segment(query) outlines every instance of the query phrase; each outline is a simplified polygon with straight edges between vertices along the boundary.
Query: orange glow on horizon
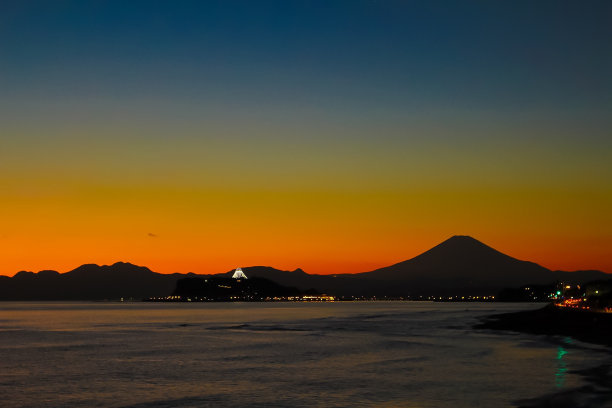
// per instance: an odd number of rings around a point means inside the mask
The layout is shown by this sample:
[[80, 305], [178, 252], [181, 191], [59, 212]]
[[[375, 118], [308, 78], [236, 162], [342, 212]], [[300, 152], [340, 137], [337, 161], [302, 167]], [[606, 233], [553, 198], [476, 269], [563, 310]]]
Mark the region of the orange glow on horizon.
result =
[[[310, 274], [333, 274], [365, 272], [397, 263], [414, 257], [436, 245], [448, 237], [425, 243], [419, 242], [391, 242], [375, 247], [370, 243], [366, 245], [354, 245], [348, 250], [342, 247], [335, 253], [330, 249], [318, 247], [298, 248], [290, 243], [275, 241], [274, 245], [255, 245], [250, 242], [247, 250], [242, 246], [239, 253], [236, 246], [212, 247], [201, 241], [197, 244], [174, 243], [172, 248], [161, 236], [152, 237], [146, 236], [138, 239], [140, 243], [135, 245], [126, 238], [115, 240], [110, 246], [106, 240], [82, 242], [80, 247], [73, 241], [71, 250], [59, 240], [40, 247], [35, 254], [27, 249], [32, 245], [25, 242], [13, 250], [10, 256], [4, 259], [2, 274], [11, 276], [21, 270], [36, 271], [50, 269], [65, 273], [85, 263], [95, 263], [101, 265], [110, 265], [116, 262], [127, 262], [146, 267], [157, 273], [186, 273], [211, 274], [227, 272], [237, 267], [267, 266], [290, 271], [300, 268]], [[532, 243], [503, 241], [498, 245], [476, 236], [483, 242], [502, 252], [515, 258], [534, 262], [552, 270], [572, 270], [598, 269], [608, 273], [611, 269], [605, 252], [600, 252], [600, 258], [595, 258], [592, 254], [585, 260], [572, 242], [564, 251], [560, 248], [543, 248], [538, 258]]]
[[289, 184], [277, 180], [271, 184], [228, 183], [225, 187], [192, 180], [167, 183], [157, 180], [123, 180], [112, 174], [106, 178], [82, 179], [62, 174], [55, 181], [51, 176], [3, 180], [0, 244], [3, 250], [0, 274], [11, 276], [21, 270], [53, 269], [64, 273], [84, 263], [110, 264], [121, 261], [142, 265], [161, 273], [221, 273], [237, 267], [263, 265], [285, 270], [300, 268], [311, 274], [355, 273], [368, 271], [412, 258], [454, 235], [469, 235], [510, 256], [560, 270], [595, 269], [611, 272], [612, 220], [609, 209], [612, 204], [612, 192], [596, 187], [578, 186], [571, 190], [566, 186], [533, 184], [496, 186], [484, 181], [447, 178], [407, 177], [403, 173], [394, 176], [401, 189], [389, 187], [393, 180], [387, 179], [384, 185], [365, 178], [358, 187], [353, 174], [349, 183], [343, 183], [345, 174], [329, 176], [317, 189], [295, 177]]

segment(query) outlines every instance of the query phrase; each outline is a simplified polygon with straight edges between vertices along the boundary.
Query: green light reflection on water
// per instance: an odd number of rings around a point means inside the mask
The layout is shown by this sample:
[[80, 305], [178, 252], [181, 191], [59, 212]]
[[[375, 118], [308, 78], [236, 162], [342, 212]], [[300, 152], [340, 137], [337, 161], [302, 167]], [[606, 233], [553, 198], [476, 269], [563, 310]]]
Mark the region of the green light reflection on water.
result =
[[563, 347], [559, 346], [557, 350], [557, 369], [555, 375], [555, 384], [556, 388], [562, 388], [565, 382], [565, 377], [568, 371], [567, 364], [562, 358], [569, 352]]

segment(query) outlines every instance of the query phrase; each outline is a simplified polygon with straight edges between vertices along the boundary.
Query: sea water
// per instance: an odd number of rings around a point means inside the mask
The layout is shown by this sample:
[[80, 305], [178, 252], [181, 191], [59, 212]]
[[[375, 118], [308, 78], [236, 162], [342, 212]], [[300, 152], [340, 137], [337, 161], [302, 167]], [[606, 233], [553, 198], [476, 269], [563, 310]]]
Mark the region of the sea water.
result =
[[369, 302], [299, 303], [142, 303], [82, 302], [68, 303], [0, 302], [0, 406], [5, 407], [324, 407], [513, 407], [544, 395], [559, 395], [583, 386], [585, 379], [578, 371], [610, 363], [609, 349], [564, 338], [472, 329], [475, 324], [485, 315], [542, 307], [531, 304], [401, 302]]

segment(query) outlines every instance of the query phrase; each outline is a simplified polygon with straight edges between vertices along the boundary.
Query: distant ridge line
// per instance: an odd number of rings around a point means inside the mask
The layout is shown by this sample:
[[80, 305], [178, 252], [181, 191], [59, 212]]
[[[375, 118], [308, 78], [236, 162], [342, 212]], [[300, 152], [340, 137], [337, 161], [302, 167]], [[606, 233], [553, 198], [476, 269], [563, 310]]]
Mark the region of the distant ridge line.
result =
[[[507, 255], [467, 235], [455, 235], [413, 258], [367, 272], [348, 274], [324, 275], [309, 274], [298, 268], [292, 271], [285, 271], [266, 266], [255, 266], [242, 268], [247, 276], [265, 278], [284, 286], [295, 287], [302, 291], [313, 289], [319, 292], [342, 296], [400, 296], [420, 294], [444, 295], [449, 294], [492, 295], [505, 288], [521, 286], [527, 284], [550, 284], [556, 281], [588, 281], [609, 279], [612, 275], [593, 270], [569, 272], [551, 270], [532, 262], [520, 260]], [[111, 265], [85, 264], [65, 273], [47, 270], [36, 273], [21, 271], [12, 277], [0, 276], [0, 300], [90, 300], [165, 296], [172, 292], [177, 280], [184, 277], [207, 276], [231, 276], [235, 270], [214, 274], [176, 273], [172, 274], [161, 274], [128, 262], [117, 262]]]

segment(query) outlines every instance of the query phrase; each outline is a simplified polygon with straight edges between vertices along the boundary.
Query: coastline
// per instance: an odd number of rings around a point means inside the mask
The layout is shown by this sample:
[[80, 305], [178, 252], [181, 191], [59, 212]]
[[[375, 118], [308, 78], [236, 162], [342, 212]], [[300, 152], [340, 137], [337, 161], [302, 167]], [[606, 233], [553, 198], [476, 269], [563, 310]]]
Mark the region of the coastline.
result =
[[[483, 329], [518, 332], [537, 335], [558, 336], [566, 336], [587, 343], [605, 346], [609, 349], [612, 345], [612, 314], [599, 313], [559, 308], [550, 304], [542, 308], [534, 310], [492, 315], [484, 317], [482, 322], [474, 326], [475, 329]], [[584, 384], [579, 387], [561, 390], [538, 397], [515, 401], [517, 408], [573, 408], [612, 407], [612, 365], [607, 361], [597, 366], [573, 372], [583, 377]]]
[[510, 331], [541, 335], [551, 335], [568, 336], [580, 341], [612, 347], [612, 314], [600, 313], [568, 309], [561, 309], [550, 304], [540, 309], [486, 316], [483, 321], [475, 325], [474, 329], [484, 329]]

